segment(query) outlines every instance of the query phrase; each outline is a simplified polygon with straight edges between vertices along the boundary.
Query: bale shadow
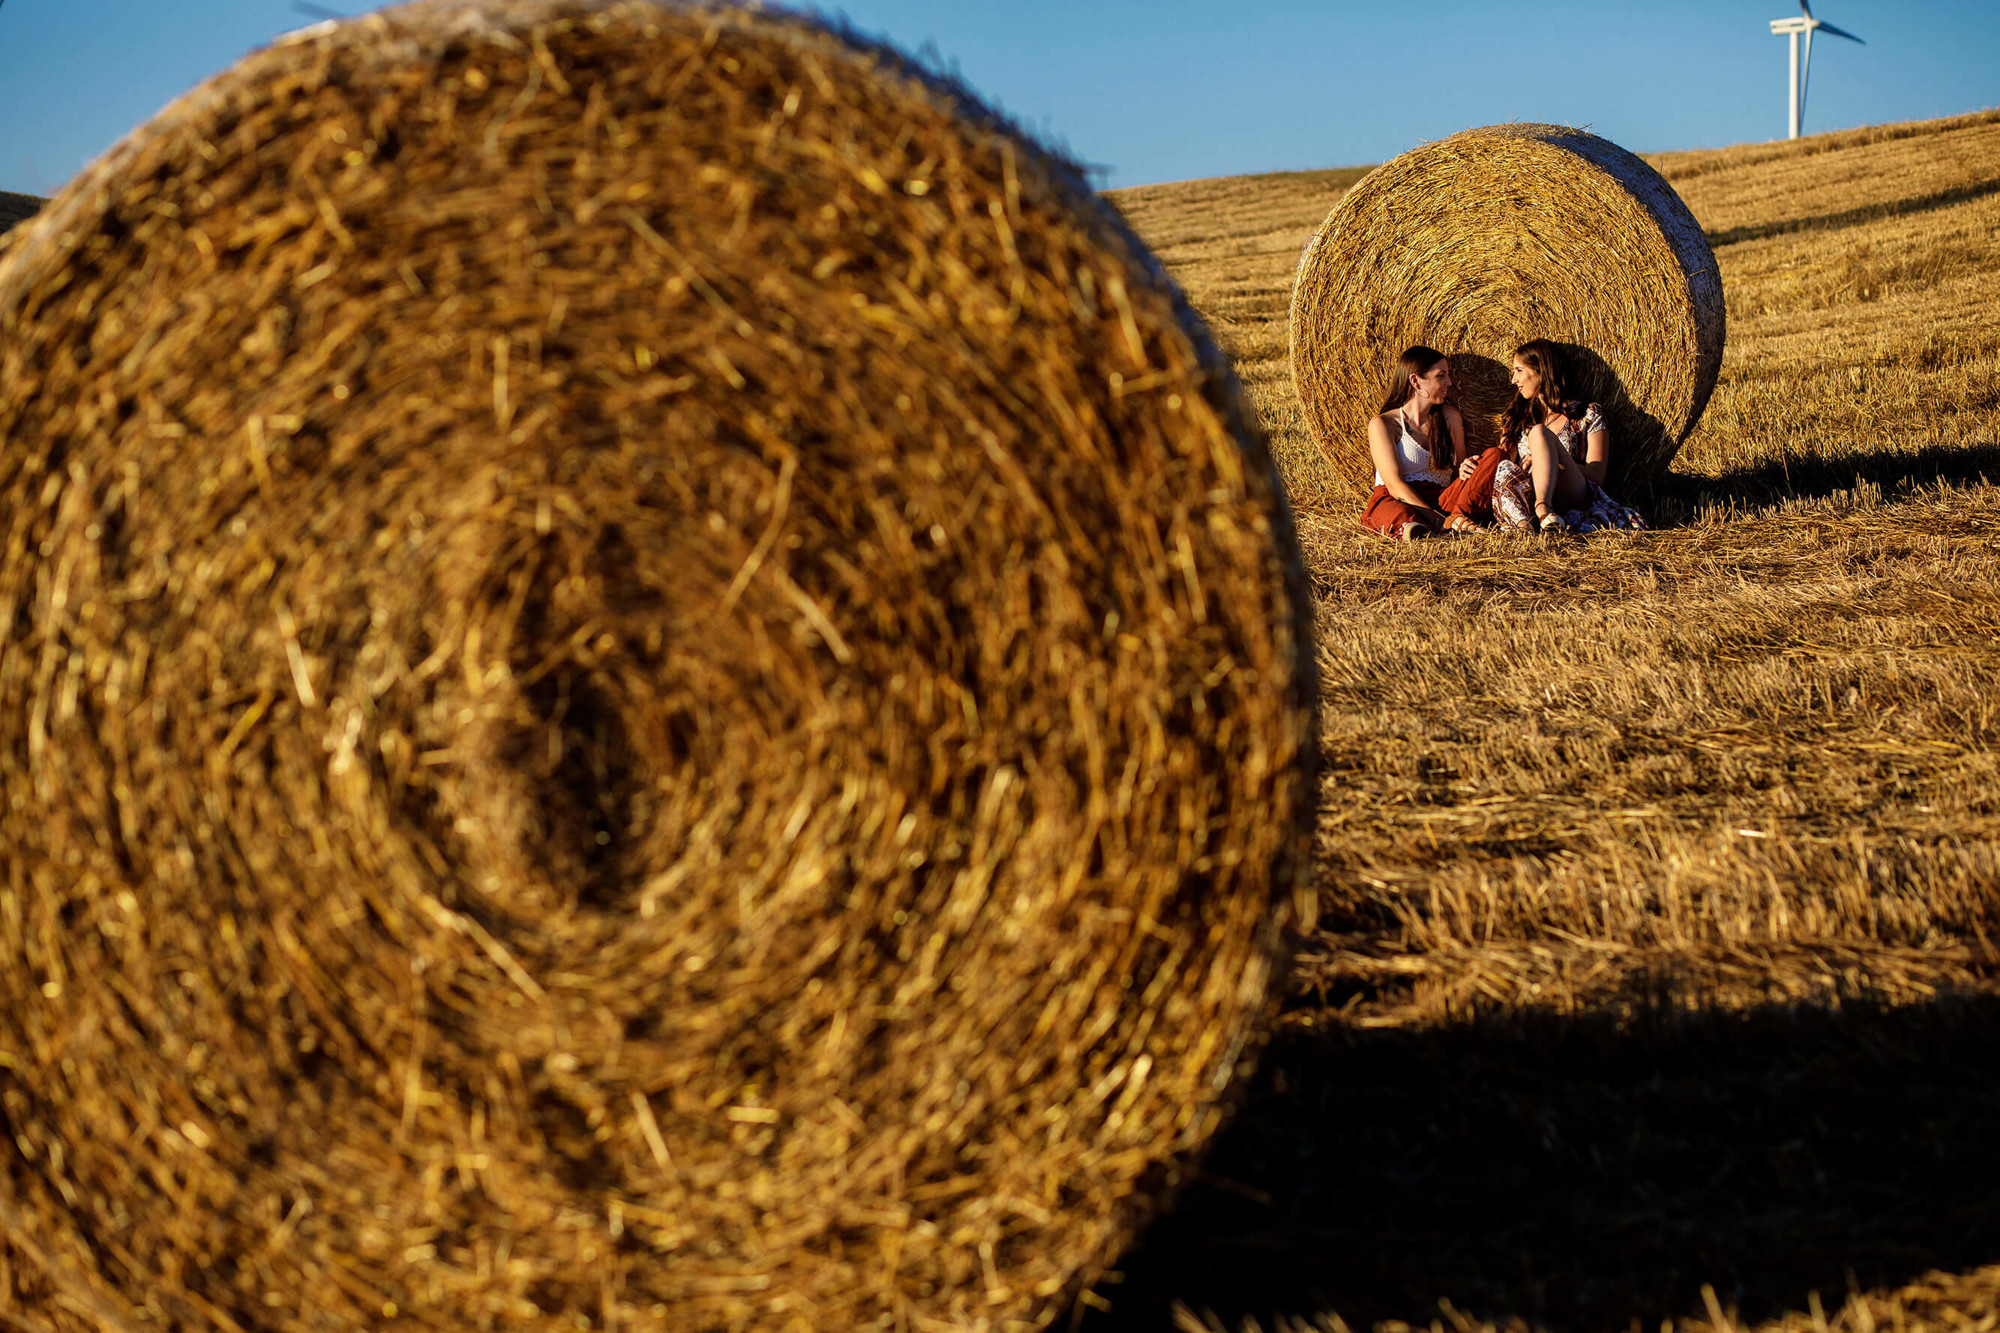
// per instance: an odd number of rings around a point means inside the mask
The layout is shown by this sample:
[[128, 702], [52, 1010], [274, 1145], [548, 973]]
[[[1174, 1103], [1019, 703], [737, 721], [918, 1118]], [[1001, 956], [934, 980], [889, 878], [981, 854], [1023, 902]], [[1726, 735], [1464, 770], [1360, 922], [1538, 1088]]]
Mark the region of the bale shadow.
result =
[[1458, 351], [1449, 354], [1453, 387], [1448, 399], [1462, 414], [1468, 445], [1476, 452], [1498, 443], [1498, 420], [1516, 394], [1510, 380], [1510, 367], [1503, 362], [1476, 352]]
[[1422, 1030], [1333, 1027], [1283, 1036], [1267, 1057], [1247, 1103], [1179, 1204], [1125, 1261], [1123, 1283], [1098, 1289], [1113, 1307], [1081, 1321], [1087, 1333], [1167, 1330], [1176, 1300], [1237, 1327], [1244, 1318], [1337, 1312], [1358, 1330], [1389, 1319], [1427, 1326], [1444, 1302], [1496, 1323], [1515, 1318], [1562, 1333], [1631, 1328], [1704, 1314], [1703, 1283], [1750, 1321], [1805, 1307], [1812, 1291], [1834, 1306], [1849, 1289], [1901, 1285], [1932, 1269], [1963, 1270], [2000, 1260], [2000, 997], [1957, 997], [1901, 1008], [1771, 1006], [1745, 1013], [1652, 1009], [1639, 1017], [1515, 1015]]
[[1679, 444], [1666, 424], [1633, 400], [1617, 372], [1595, 351], [1577, 344], [1559, 344], [1569, 362], [1572, 396], [1601, 405], [1610, 431], [1611, 446], [1609, 472], [1604, 483], [1611, 494], [1622, 498], [1632, 490], [1637, 477], [1654, 475], [1678, 450]]
[[1708, 478], [1668, 473], [1634, 495], [1659, 527], [1681, 526], [1696, 520], [1705, 510], [1755, 510], [1794, 501], [1822, 499], [1872, 488], [1884, 495], [1926, 486], [1971, 487], [2000, 481], [2000, 443], [1976, 442], [1963, 445], [1869, 451], [1833, 457], [1818, 456], [1782, 459]]

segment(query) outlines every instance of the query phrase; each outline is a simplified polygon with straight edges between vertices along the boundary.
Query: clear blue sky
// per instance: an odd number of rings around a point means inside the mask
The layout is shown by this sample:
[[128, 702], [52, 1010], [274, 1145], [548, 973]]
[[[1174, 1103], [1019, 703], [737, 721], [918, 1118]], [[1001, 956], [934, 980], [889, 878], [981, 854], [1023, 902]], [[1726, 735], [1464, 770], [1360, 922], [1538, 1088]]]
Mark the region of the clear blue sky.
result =
[[[1111, 185], [1380, 161], [1418, 143], [1476, 124], [1535, 119], [1584, 125], [1636, 151], [1721, 145], [1783, 136], [1785, 41], [1766, 29], [1797, 0], [1437, 0], [1422, 7], [1372, 0], [848, 0], [822, 6], [910, 50], [928, 44], [981, 94], [1097, 167]], [[46, 194], [174, 96], [281, 31], [308, 21], [286, 0], [5, 0], [0, 5], [0, 188]], [[1815, 42], [1807, 131], [1928, 117], [2000, 106], [2000, 0], [1819, 0], [1817, 16], [1866, 38], [1866, 47], [1826, 37]], [[362, 0], [323, 0], [343, 12], [375, 7]]]

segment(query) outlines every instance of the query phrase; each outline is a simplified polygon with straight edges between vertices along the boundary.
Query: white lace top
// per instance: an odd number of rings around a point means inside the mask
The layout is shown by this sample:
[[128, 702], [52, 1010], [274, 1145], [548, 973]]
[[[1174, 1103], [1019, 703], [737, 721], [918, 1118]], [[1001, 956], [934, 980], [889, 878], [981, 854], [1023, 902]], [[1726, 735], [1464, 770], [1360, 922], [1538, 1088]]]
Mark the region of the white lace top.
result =
[[[1452, 479], [1449, 469], [1439, 469], [1433, 461], [1429, 449], [1415, 437], [1400, 410], [1389, 414], [1394, 417], [1398, 427], [1396, 445], [1399, 467], [1404, 481], [1443, 485], [1449, 484]], [[1374, 485], [1381, 486], [1386, 483], [1378, 469]]]

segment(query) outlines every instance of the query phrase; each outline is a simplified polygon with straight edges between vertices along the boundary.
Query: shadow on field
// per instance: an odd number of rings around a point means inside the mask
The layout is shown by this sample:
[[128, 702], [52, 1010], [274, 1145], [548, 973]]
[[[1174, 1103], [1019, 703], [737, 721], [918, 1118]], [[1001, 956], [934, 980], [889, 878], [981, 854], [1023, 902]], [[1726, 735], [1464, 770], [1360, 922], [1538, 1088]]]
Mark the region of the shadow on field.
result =
[[1986, 180], [1894, 201], [1812, 216], [1748, 225], [1707, 233], [1711, 246], [1718, 248], [1738, 243], [1807, 231], [1835, 229], [1893, 217], [1914, 216], [1985, 198], [2000, 192], [2000, 180]]
[[1659, 480], [1641, 500], [1642, 508], [1657, 516], [1656, 526], [1673, 527], [1692, 521], [1708, 508], [1753, 510], [1796, 499], [1818, 499], [1854, 491], [1857, 486], [1873, 487], [1892, 500], [1897, 491], [1932, 485], [1969, 486], [2000, 482], [2000, 443], [1973, 443], [1957, 446], [1859, 452], [1838, 457], [1791, 458], [1713, 477], [1693, 477], [1671, 473]]
[[1356, 1330], [1387, 1319], [1429, 1325], [1443, 1300], [1482, 1319], [1520, 1318], [1562, 1333], [1649, 1327], [1666, 1318], [1704, 1317], [1703, 1283], [1750, 1321], [1806, 1306], [1811, 1291], [1835, 1308], [1850, 1289], [1903, 1284], [1931, 1269], [1961, 1270], [2000, 1260], [2000, 998], [1962, 998], [1897, 1009], [1770, 1007], [1745, 1013], [1646, 1010], [1642, 1018], [1517, 1016], [1422, 1030], [1332, 1028], [1283, 1036], [1267, 1057], [1247, 1105], [1221, 1138], [1202, 1178], [1124, 1261], [1125, 1281], [1098, 1289], [1114, 1306], [1082, 1321], [1088, 1333], [1168, 1330], [1172, 1302], [1217, 1313], [1232, 1330], [1245, 1318], [1337, 1312]]

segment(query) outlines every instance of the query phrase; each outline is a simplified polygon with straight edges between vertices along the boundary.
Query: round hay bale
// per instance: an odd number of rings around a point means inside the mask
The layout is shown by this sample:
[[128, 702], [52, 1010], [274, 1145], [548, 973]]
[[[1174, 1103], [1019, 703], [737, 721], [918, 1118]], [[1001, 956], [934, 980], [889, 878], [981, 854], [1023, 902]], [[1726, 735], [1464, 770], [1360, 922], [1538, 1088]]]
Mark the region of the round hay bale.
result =
[[541, 1], [414, 7], [304, 34], [250, 57], [140, 130], [23, 229], [0, 264], [1, 746], [6, 874], [0, 885], [0, 1113], [11, 1149], [0, 1183], [0, 1251], [11, 1293], [52, 1328], [1008, 1328], [1049, 1322], [1112, 1260], [1214, 1132], [1266, 1015], [1287, 903], [1305, 882], [1314, 785], [1308, 594], [1278, 480], [1223, 361], [1156, 266], [1077, 175], [951, 87], [878, 51], [779, 15]]
[[1402, 349], [1425, 344], [1452, 356], [1455, 401], [1466, 417], [1468, 441], [1481, 449], [1497, 441], [1499, 417], [1514, 394], [1508, 378], [1512, 349], [1532, 337], [1547, 337], [1569, 349], [1576, 395], [1604, 405], [1611, 428], [1613, 493], [1662, 475], [1709, 399], [1722, 358], [1726, 315], [1719, 270], [1702, 229], [1669, 184], [1640, 158], [1588, 132], [1552, 125], [1514, 124], [1468, 130], [1403, 154], [1373, 171], [1340, 200], [1301, 255], [1289, 314], [1293, 379], [1308, 427], [1341, 475], [1364, 489], [1373, 475], [1364, 434]]

